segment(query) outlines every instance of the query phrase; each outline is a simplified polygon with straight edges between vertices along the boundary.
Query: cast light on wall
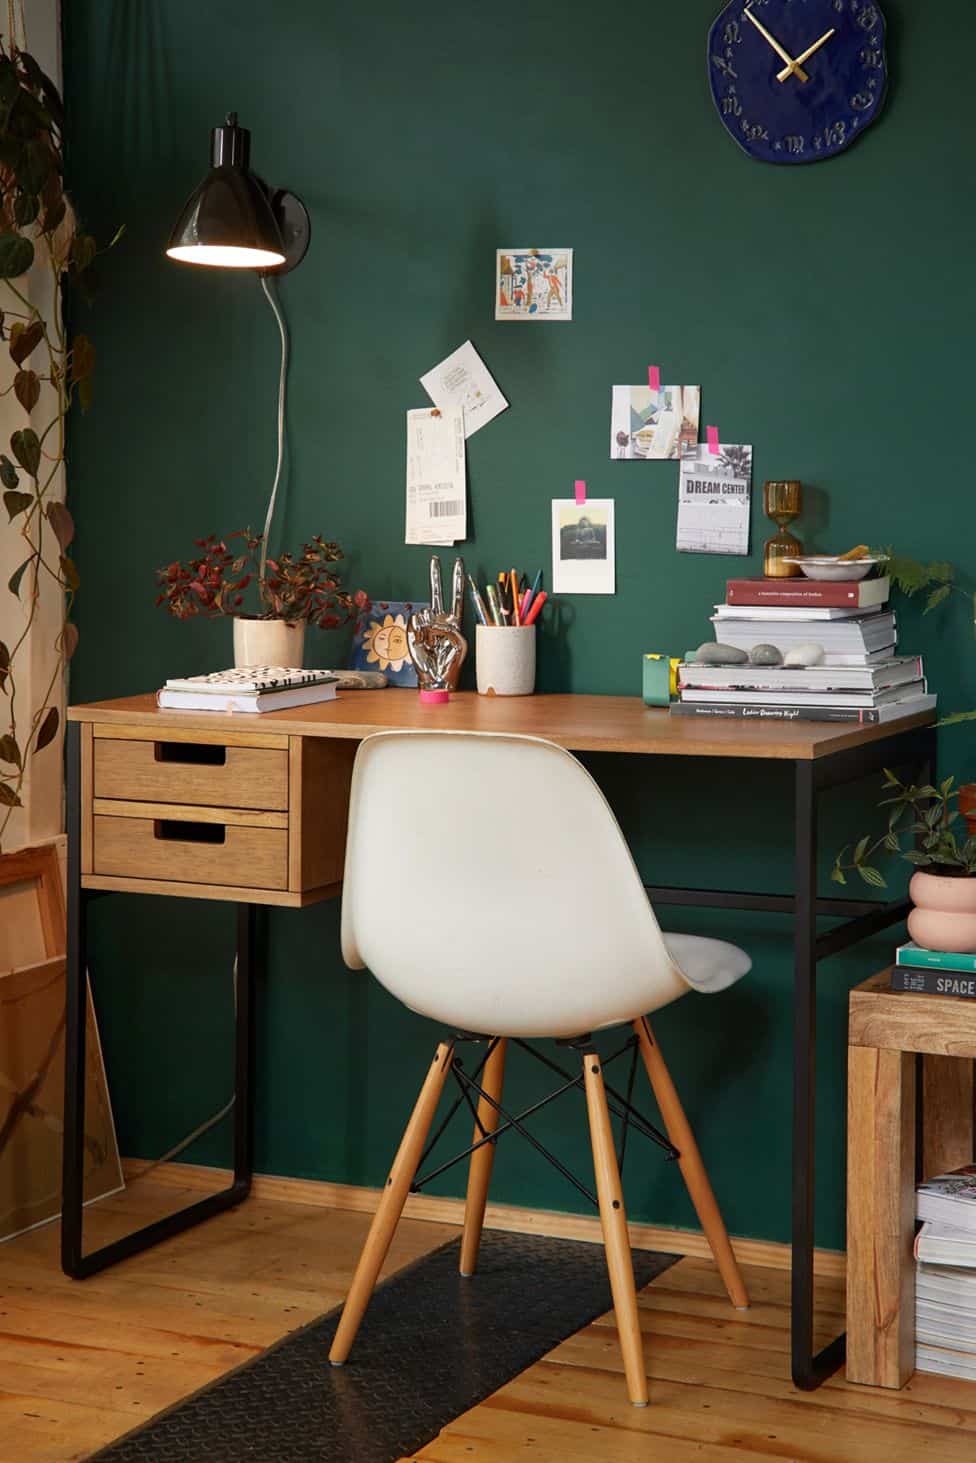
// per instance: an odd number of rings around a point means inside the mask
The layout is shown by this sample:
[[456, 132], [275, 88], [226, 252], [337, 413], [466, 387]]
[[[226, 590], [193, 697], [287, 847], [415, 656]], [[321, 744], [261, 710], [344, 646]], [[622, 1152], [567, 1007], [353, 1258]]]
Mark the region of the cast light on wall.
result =
[[215, 268], [255, 271], [277, 321], [281, 340], [277, 435], [277, 465], [265, 522], [259, 573], [263, 579], [273, 514], [282, 470], [288, 354], [288, 329], [268, 278], [289, 272], [304, 259], [310, 240], [310, 217], [301, 199], [286, 190], [270, 188], [250, 170], [250, 131], [239, 126], [236, 113], [230, 112], [224, 124], [211, 130], [211, 170], [186, 201], [169, 239], [165, 254], [175, 261]]

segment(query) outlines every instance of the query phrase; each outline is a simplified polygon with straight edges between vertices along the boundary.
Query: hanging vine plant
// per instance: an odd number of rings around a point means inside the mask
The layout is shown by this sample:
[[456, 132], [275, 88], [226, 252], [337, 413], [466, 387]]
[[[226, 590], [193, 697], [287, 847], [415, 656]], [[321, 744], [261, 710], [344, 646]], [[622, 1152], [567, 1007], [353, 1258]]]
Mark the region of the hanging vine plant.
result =
[[[0, 847], [13, 810], [22, 805], [23, 782], [31, 760], [54, 740], [59, 728], [58, 690], [66, 665], [77, 645], [78, 631], [69, 618], [80, 577], [69, 551], [75, 531], [70, 511], [55, 494], [64, 460], [66, 415], [76, 401], [84, 412], [91, 403], [95, 350], [86, 334], [67, 335], [64, 316], [64, 286], [74, 285], [90, 299], [98, 250], [94, 238], [80, 229], [64, 189], [63, 108], [58, 88], [26, 50], [0, 40], [0, 361], [6, 349], [10, 374], [0, 389], [0, 396], [15, 396], [28, 421], [10, 435], [8, 451], [0, 451], [0, 478], [4, 515], [0, 515], [0, 531], [20, 535], [23, 556], [5, 587], [24, 607], [23, 623], [9, 644], [0, 639]], [[18, 700], [18, 672], [25, 658], [45, 580], [56, 585], [63, 608], [54, 646], [56, 663], [38, 704], [25, 707]], [[31, 270], [50, 272], [52, 306], [44, 317], [29, 295], [26, 277]], [[50, 402], [50, 420], [37, 422], [37, 410]], [[8, 36], [16, 35], [12, 15]]]

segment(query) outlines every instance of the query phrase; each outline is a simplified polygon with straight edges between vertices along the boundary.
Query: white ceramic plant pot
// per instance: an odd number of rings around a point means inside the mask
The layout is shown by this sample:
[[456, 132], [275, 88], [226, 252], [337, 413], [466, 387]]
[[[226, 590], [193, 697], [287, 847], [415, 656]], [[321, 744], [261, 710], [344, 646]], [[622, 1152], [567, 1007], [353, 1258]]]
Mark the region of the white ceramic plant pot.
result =
[[303, 668], [305, 621], [289, 622], [278, 619], [266, 619], [238, 616], [234, 618], [234, 653], [235, 667], [260, 666]]
[[534, 692], [536, 660], [536, 625], [521, 627], [507, 627], [485, 626], [479, 624], [476, 628], [476, 672], [478, 693], [484, 695], [526, 695]]

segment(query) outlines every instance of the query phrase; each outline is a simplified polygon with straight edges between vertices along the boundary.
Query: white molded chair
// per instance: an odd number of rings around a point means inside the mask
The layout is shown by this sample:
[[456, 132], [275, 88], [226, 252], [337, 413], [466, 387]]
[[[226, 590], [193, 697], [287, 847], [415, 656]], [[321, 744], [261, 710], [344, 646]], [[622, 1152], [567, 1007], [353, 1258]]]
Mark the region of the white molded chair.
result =
[[[575, 757], [557, 745], [532, 737], [456, 732], [391, 732], [371, 736], [358, 749], [352, 781], [342, 909], [342, 953], [350, 968], [367, 968], [404, 1004], [453, 1032], [497, 1038], [484, 1069], [478, 1121], [490, 1133], [498, 1124], [507, 1038], [578, 1038], [625, 1023], [632, 1025], [669, 1139], [733, 1305], [747, 1307], [748, 1297], [687, 1119], [646, 1016], [691, 991], [719, 992], [746, 974], [752, 964], [744, 952], [719, 940], [662, 934], [617, 821], [597, 784]], [[580, 1046], [598, 1198], [615, 1312], [631, 1402], [646, 1406], [647, 1388], [626, 1219], [600, 1058], [589, 1041]], [[346, 1361], [409, 1191], [453, 1057], [454, 1040], [447, 1035], [438, 1046], [380, 1199], [331, 1349], [333, 1365]], [[460, 1268], [466, 1276], [475, 1271], [495, 1144], [487, 1141], [471, 1155]]]

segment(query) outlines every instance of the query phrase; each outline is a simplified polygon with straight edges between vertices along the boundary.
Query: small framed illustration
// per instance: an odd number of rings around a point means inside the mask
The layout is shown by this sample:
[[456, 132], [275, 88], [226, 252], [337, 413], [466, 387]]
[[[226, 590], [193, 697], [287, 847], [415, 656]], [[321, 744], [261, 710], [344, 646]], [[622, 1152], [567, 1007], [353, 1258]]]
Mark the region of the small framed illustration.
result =
[[573, 249], [523, 249], [496, 250], [495, 320], [571, 321], [573, 300]]
[[374, 600], [369, 610], [362, 611], [357, 618], [348, 659], [348, 669], [378, 671], [386, 676], [390, 685], [404, 687], [417, 687], [417, 673], [408, 651], [406, 632], [407, 621], [413, 612], [430, 607], [426, 602], [389, 602]]

